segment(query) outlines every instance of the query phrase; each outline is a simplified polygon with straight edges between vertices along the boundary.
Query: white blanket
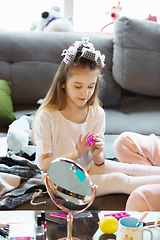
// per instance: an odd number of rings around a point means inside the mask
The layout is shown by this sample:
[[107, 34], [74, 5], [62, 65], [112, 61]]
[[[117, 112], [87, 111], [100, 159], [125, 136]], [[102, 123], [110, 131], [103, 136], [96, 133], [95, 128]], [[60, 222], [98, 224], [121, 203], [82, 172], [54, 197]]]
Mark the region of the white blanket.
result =
[[19, 176], [7, 173], [0, 172], [0, 197], [5, 193], [10, 191], [16, 188], [20, 185], [21, 178]]

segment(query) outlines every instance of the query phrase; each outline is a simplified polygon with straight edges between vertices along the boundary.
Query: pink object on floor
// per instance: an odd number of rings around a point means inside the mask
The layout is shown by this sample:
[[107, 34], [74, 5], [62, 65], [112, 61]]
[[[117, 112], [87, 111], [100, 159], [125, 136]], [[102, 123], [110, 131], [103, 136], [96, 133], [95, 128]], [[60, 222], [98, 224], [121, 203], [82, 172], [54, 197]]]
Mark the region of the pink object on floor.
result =
[[109, 216], [115, 217], [118, 221], [120, 218], [126, 217], [129, 217], [131, 215], [126, 212], [116, 212], [118, 213], [106, 214], [104, 215], [104, 217]]
[[63, 214], [55, 212], [51, 212], [50, 215], [50, 216], [63, 218], [67, 219], [67, 215], [65, 214]]
[[89, 145], [90, 146], [91, 146], [95, 143], [94, 139], [93, 141], [94, 135], [92, 134], [87, 137], [87, 141]]

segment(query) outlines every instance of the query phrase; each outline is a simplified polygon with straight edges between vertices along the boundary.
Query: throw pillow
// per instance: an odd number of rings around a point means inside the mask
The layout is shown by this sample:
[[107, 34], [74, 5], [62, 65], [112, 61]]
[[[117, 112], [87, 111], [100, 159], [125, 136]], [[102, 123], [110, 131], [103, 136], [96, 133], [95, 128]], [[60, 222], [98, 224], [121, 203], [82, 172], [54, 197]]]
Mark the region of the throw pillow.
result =
[[0, 127], [6, 127], [10, 124], [16, 119], [14, 114], [12, 101], [11, 98], [11, 87], [12, 83], [10, 81], [0, 80]]

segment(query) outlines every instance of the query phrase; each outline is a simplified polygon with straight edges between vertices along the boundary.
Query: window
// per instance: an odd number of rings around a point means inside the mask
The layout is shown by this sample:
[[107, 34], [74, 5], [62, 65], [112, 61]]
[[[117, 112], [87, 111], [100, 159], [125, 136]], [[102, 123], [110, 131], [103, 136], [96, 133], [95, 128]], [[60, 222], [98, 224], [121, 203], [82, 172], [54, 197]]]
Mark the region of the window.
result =
[[[100, 32], [103, 27], [108, 23], [112, 22], [112, 18], [105, 13], [110, 10], [114, 6], [118, 5], [118, 0], [82, 0], [44, 0], [46, 1], [32, 0], [23, 1], [21, 0], [4, 0], [6, 1], [1, 1], [0, 6], [1, 11], [0, 16], [0, 28], [9, 31], [30, 31], [31, 27], [33, 23], [37, 22], [40, 17], [42, 12], [50, 10], [54, 6], [59, 6], [61, 10], [61, 14], [67, 18], [71, 14], [73, 17], [73, 30], [76, 32]], [[160, 22], [159, 4], [159, 0], [146, 1], [144, 0], [121, 0], [120, 4], [122, 8], [122, 16], [125, 16], [134, 18], [143, 19], [147, 18], [150, 13], [153, 16], [157, 16], [157, 21]], [[105, 32], [109, 32], [113, 31], [113, 24], [104, 29]]]
[[[100, 32], [103, 27], [108, 24], [112, 22], [112, 18], [108, 15], [106, 14], [113, 6], [117, 6], [118, 4], [118, 0], [117, 1], [113, 0], [112, 1], [102, 0], [74, 0], [74, 31], [79, 32]], [[142, 19], [146, 19], [149, 15], [150, 14], [153, 16], [157, 16], [157, 22], [158, 20], [158, 15], [160, 15], [159, 8], [159, 0], [146, 1], [144, 0], [120, 0], [120, 4], [122, 8], [121, 16], [125, 16], [135, 18]], [[113, 31], [113, 24], [105, 28], [104, 31]]]
[[0, 1], [0, 28], [1, 28], [8, 31], [30, 31], [32, 24], [38, 21], [38, 20], [41, 16], [41, 13], [45, 11], [49, 11], [53, 6], [58, 6], [61, 8], [61, 12], [63, 15], [64, 11], [64, 0], [46, 0], [42, 1], [36, 0], [29, 0], [25, 1], [19, 0], [7, 0], [3, 1]]

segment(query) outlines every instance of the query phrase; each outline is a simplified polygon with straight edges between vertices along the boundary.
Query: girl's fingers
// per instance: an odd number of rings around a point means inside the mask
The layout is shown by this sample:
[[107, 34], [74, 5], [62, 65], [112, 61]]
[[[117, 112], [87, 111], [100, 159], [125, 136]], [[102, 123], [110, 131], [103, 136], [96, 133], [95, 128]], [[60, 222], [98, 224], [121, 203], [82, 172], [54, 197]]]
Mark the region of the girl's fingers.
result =
[[89, 130], [86, 135], [85, 135], [83, 139], [85, 139], [85, 141], [90, 134]]
[[101, 142], [95, 142], [95, 145], [98, 146], [103, 146], [103, 143]]
[[87, 139], [88, 135], [89, 137], [90, 132], [87, 132], [87, 133], [83, 138], [82, 140], [81, 138], [81, 142], [84, 144], [88, 144]]
[[82, 134], [80, 134], [78, 138], [78, 144], [82, 143], [81, 142]]
[[100, 137], [99, 134], [95, 134], [93, 140], [96, 141], [100, 141]]
[[80, 134], [78, 138], [78, 142], [81, 143], [82, 141], [86, 141], [86, 139], [90, 133], [91, 132], [87, 132], [87, 133], [83, 138], [82, 140], [82, 134]]

